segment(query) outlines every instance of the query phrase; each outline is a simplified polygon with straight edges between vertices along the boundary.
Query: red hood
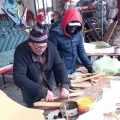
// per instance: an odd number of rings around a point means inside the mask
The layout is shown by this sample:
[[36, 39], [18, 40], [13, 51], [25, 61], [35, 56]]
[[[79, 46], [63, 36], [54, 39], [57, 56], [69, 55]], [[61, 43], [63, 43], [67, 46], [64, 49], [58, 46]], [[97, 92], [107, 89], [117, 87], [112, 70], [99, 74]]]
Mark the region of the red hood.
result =
[[82, 18], [79, 11], [77, 9], [73, 8], [69, 9], [68, 9], [65, 14], [62, 22], [62, 27], [64, 32], [68, 37], [73, 38], [68, 34], [66, 32], [66, 27], [69, 22], [74, 21], [79, 21], [82, 25]]

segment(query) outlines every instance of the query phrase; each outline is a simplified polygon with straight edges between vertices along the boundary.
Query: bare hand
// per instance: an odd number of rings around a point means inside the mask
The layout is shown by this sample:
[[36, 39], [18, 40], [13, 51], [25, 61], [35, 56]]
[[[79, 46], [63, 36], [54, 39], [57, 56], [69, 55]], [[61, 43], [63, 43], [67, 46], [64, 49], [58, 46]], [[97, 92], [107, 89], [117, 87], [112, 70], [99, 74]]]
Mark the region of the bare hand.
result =
[[54, 101], [54, 96], [53, 91], [52, 93], [49, 89], [47, 92], [47, 97], [46, 95], [45, 101]]
[[60, 98], [68, 98], [69, 96], [69, 91], [67, 89], [63, 88], [61, 89]]

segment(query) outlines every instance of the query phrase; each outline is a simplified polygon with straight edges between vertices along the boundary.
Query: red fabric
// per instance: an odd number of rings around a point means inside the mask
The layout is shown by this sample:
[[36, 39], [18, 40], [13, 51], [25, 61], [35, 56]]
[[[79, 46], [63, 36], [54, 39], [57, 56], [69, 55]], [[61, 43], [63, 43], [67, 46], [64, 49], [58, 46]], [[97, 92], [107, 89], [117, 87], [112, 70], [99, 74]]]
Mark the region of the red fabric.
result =
[[40, 22], [44, 21], [46, 16], [46, 14], [44, 13], [39, 13], [36, 18], [37, 21]]
[[62, 22], [62, 27], [64, 32], [68, 37], [73, 38], [68, 34], [66, 32], [66, 27], [69, 22], [74, 21], [79, 21], [82, 25], [82, 18], [80, 13], [77, 9], [73, 8], [69, 9], [68, 9], [65, 14]]
[[31, 11], [27, 10], [27, 14], [26, 19], [28, 22], [30, 19], [34, 20], [34, 15]]
[[13, 70], [13, 66], [9, 66], [9, 67], [1, 69], [0, 70], [0, 74], [6, 73], [7, 72]]

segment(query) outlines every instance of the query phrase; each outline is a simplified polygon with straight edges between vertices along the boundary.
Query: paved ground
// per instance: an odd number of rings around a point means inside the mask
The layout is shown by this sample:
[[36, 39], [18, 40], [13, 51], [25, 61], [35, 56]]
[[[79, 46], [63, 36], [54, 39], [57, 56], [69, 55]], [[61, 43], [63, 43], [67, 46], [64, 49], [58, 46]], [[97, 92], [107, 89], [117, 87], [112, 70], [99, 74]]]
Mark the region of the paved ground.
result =
[[[9, 97], [18, 103], [24, 106], [25, 106], [25, 104], [22, 99], [22, 95], [20, 90], [16, 87], [14, 83], [11, 84], [7, 86], [5, 87], [7, 88], [2, 88], [1, 90], [6, 93]], [[13, 80], [12, 72], [8, 72], [10, 73], [5, 74], [5, 80], [8, 82], [12, 82]], [[0, 87], [4, 86], [3, 85], [2, 75], [0, 75]]]

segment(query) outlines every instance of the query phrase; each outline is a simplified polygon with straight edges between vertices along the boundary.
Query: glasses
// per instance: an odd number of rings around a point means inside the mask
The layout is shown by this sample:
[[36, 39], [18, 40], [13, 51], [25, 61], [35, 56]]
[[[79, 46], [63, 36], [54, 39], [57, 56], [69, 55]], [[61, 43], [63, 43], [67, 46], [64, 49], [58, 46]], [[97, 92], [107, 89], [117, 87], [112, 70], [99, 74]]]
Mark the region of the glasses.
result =
[[46, 49], [48, 47], [46, 46], [40, 46], [36, 47], [34, 43], [33, 44], [37, 51], [38, 49], [42, 50], [40, 49]]

